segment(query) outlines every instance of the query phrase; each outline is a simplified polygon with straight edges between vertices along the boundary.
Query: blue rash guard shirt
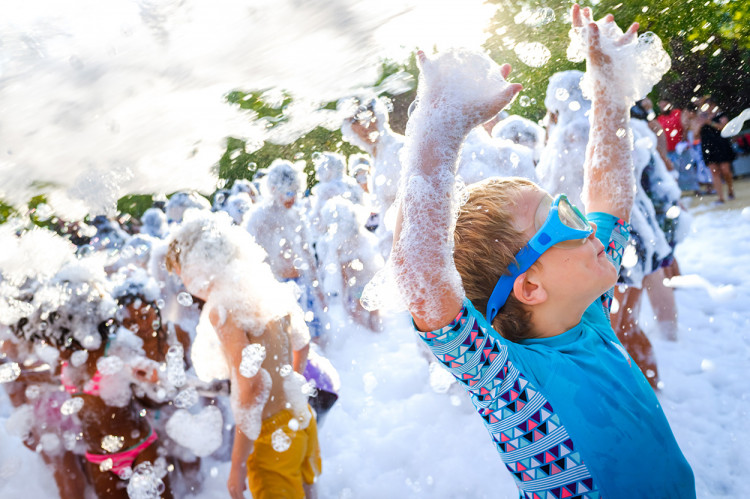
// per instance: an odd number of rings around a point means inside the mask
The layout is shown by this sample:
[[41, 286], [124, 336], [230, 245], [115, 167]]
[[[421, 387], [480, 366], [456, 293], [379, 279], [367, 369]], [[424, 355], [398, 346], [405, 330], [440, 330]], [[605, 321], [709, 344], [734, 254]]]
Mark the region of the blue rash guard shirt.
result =
[[[503, 462], [515, 479], [521, 499], [542, 499], [695, 498], [695, 488], [693, 472], [678, 446], [665, 415], [649, 383], [619, 341], [610, 325], [609, 314], [613, 290], [609, 290], [586, 309], [580, 324], [557, 336], [510, 342], [497, 333], [466, 298], [458, 317], [448, 325], [432, 332], [416, 331], [438, 359], [465, 388], [491, 436]], [[587, 218], [597, 224], [596, 237], [604, 244], [609, 259], [619, 270], [623, 250], [629, 237], [629, 224], [605, 213], [590, 213]]]

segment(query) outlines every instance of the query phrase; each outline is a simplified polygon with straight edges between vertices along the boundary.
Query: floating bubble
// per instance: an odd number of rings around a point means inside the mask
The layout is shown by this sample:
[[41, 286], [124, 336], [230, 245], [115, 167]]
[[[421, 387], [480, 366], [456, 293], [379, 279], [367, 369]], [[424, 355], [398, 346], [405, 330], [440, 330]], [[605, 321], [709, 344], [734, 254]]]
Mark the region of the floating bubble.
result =
[[272, 445], [273, 449], [277, 452], [284, 452], [290, 448], [291, 442], [291, 438], [286, 434], [282, 428], [280, 428], [273, 432], [272, 437]]
[[524, 95], [519, 98], [519, 103], [522, 107], [526, 107], [530, 106], [531, 102], [530, 98], [528, 96]]
[[128, 482], [127, 492], [130, 499], [158, 499], [165, 490], [164, 482], [156, 475], [154, 468], [150, 462], [142, 462], [133, 471], [133, 473]]
[[191, 295], [189, 293], [185, 292], [180, 292], [177, 296], [177, 300], [180, 305], [186, 307], [190, 307], [193, 303], [193, 299]]
[[110, 458], [106, 459], [100, 463], [99, 467], [100, 471], [105, 472], [109, 471], [112, 469], [113, 465], [113, 460]]
[[558, 88], [555, 92], [555, 98], [558, 100], [562, 101], [566, 101], [569, 97], [570, 96], [568, 90], [564, 88]]
[[574, 100], [569, 103], [568, 106], [571, 111], [577, 111], [581, 109], [581, 105], [580, 102]]
[[555, 15], [554, 10], [548, 7], [540, 8], [533, 11], [527, 16], [523, 22], [527, 25], [534, 27], [540, 27], [547, 24], [552, 23], [555, 19]]
[[616, 132], [616, 136], [620, 138], [622, 138], [626, 136], [627, 132], [628, 131], [624, 128], [618, 128]]
[[111, 435], [107, 435], [101, 439], [101, 448], [110, 453], [114, 453], [118, 451], [123, 447], [124, 443], [124, 437], [120, 436]]
[[299, 421], [295, 418], [291, 418], [288, 424], [288, 427], [293, 431], [298, 431], [299, 427]]
[[674, 205], [668, 209], [666, 213], [666, 217], [669, 219], [674, 219], [678, 218], [681, 212], [681, 208], [677, 205]]
[[634, 245], [630, 244], [625, 248], [623, 255], [622, 263], [622, 267], [628, 269], [635, 267], [638, 262], [638, 256]]
[[30, 400], [33, 400], [39, 397], [41, 390], [39, 386], [37, 385], [31, 385], [26, 388], [25, 393], [26, 398]]
[[186, 377], [183, 360], [184, 356], [184, 351], [182, 345], [178, 344], [170, 346], [166, 355], [167, 371], [167, 378], [170, 384], [176, 387], [180, 387], [184, 385], [186, 381]]
[[60, 410], [61, 414], [69, 416], [78, 412], [81, 410], [84, 404], [84, 400], [79, 397], [74, 397], [68, 400], [67, 400], [61, 405]]
[[0, 365], [0, 383], [5, 383], [14, 381], [20, 376], [21, 372], [20, 366], [16, 362], [6, 363], [7, 364]]
[[133, 473], [133, 469], [129, 466], [128, 466], [121, 469], [117, 472], [118, 477], [122, 480], [128, 480], [132, 477]]
[[281, 377], [285, 377], [289, 375], [292, 371], [293, 369], [291, 365], [287, 364], [284, 365], [279, 368], [279, 373]]
[[174, 399], [174, 405], [179, 408], [183, 408], [186, 409], [191, 407], [197, 403], [199, 398], [199, 395], [195, 387], [189, 387], [176, 395]]
[[364, 266], [363, 262], [358, 259], [355, 259], [350, 262], [350, 266], [353, 270], [358, 271], [364, 270]]
[[528, 66], [533, 67], [540, 67], [545, 65], [549, 61], [551, 54], [548, 48], [540, 42], [521, 42], [515, 45], [514, 50], [519, 60]]

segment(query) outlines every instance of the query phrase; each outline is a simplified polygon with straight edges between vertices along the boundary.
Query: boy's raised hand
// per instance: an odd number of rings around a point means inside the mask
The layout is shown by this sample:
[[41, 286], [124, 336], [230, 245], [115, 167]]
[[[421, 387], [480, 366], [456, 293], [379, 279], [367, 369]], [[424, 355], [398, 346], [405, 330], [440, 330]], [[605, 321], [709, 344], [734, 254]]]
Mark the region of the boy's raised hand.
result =
[[505, 81], [512, 69], [509, 64], [498, 65], [484, 54], [458, 50], [440, 54], [434, 58], [430, 58], [422, 51], [418, 51], [417, 56], [418, 65], [427, 91], [420, 96], [418, 106], [424, 106], [434, 109], [443, 109], [452, 115], [452, 125], [465, 134], [473, 128], [491, 119], [510, 103], [522, 88], [522, 85]]

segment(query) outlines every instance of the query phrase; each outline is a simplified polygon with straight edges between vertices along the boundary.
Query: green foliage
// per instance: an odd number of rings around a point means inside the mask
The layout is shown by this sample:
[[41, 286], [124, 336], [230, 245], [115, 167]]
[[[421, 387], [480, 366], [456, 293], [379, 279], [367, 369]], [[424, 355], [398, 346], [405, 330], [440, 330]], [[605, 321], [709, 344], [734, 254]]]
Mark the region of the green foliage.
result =
[[117, 209], [118, 213], [131, 215], [129, 216], [139, 219], [147, 209], [153, 206], [153, 196], [146, 194], [135, 194], [133, 195], [128, 195], [121, 198], [117, 201]]
[[7, 204], [0, 200], [0, 224], [4, 223], [9, 219], [17, 215], [16, 210], [12, 206]]

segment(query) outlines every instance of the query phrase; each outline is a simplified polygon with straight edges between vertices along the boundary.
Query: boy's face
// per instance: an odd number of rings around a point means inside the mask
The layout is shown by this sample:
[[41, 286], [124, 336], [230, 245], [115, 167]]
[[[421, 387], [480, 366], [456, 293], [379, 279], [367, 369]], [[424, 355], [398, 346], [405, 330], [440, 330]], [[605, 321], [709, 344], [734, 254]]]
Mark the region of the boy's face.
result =
[[[607, 257], [604, 246], [593, 233], [583, 244], [574, 248], [561, 248], [554, 246], [542, 254], [538, 260], [539, 264], [532, 267], [548, 294], [549, 299], [564, 301], [576, 305], [587, 306], [603, 293], [614, 285], [617, 279], [617, 271]], [[540, 203], [547, 193], [540, 189], [526, 189], [521, 192], [516, 205], [517, 221], [518, 227], [523, 228], [528, 240], [536, 233], [535, 216]]]

